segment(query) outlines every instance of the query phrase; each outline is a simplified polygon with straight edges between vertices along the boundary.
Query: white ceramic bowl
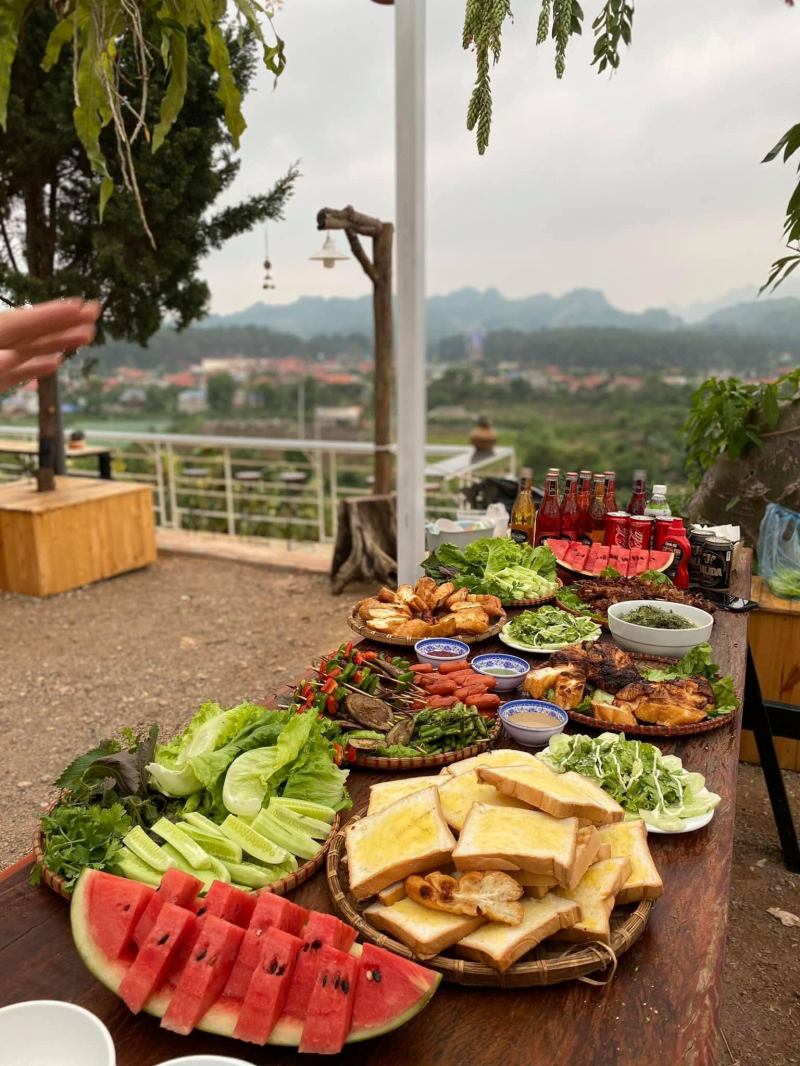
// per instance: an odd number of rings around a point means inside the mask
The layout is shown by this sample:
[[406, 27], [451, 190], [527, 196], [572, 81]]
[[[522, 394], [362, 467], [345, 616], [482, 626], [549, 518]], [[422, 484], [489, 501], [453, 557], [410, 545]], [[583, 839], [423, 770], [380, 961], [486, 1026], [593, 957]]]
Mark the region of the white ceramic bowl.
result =
[[[470, 664], [473, 670], [487, 677], [492, 677], [495, 681], [494, 692], [510, 691], [519, 687], [527, 676], [531, 666], [527, 661], [519, 657], [497, 652], [475, 656]], [[492, 672], [492, 668], [500, 668], [514, 670], [515, 674], [507, 676], [499, 676]]]
[[93, 1013], [75, 1004], [56, 1000], [34, 1000], [11, 1005], [0, 1009], [0, 1066], [116, 1066], [115, 1048], [108, 1029]]
[[[512, 739], [527, 747], [544, 747], [551, 737], [563, 731], [569, 719], [566, 711], [549, 701], [529, 699], [521, 699], [501, 704], [499, 714], [505, 730]], [[534, 711], [548, 715], [552, 720], [552, 726], [535, 727], [528, 725], [515, 724], [514, 720], [518, 713], [526, 711]]]
[[[681, 658], [693, 648], [708, 641], [713, 627], [713, 616], [704, 610], [689, 605], [658, 600], [636, 600], [612, 604], [607, 611], [609, 629], [616, 643], [624, 649], [646, 655]], [[679, 615], [694, 623], [695, 629], [664, 629], [641, 626], [626, 621], [621, 616], [642, 606], [655, 606]]]
[[157, 1065], [159, 1066], [252, 1066], [251, 1060], [247, 1060], [222, 1056], [203, 1054], [197, 1054], [168, 1060]]
[[479, 519], [462, 519], [447, 523], [456, 528], [440, 530], [436, 523], [426, 523], [426, 549], [433, 552], [444, 543], [450, 543], [462, 549], [472, 542], [479, 539], [493, 536], [494, 525], [483, 517]]
[[436, 667], [446, 663], [464, 662], [468, 657], [470, 650], [469, 645], [453, 638], [437, 637], [422, 638], [414, 644], [414, 648], [418, 661]]

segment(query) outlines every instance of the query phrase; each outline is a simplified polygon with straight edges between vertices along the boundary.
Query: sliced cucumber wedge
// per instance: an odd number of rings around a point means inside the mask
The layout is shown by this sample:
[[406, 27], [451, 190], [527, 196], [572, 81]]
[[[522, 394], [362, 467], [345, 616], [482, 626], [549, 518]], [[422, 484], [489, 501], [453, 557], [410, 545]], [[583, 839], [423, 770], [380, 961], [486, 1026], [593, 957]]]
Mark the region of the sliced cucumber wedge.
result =
[[214, 880], [218, 879], [210, 867], [199, 869], [192, 867], [179, 851], [169, 844], [164, 844], [163, 847], [178, 868], [200, 880], [203, 886], [199, 893], [203, 895], [207, 892]]
[[274, 805], [287, 808], [295, 813], [332, 824], [336, 816], [336, 812], [327, 806], [309, 801], [282, 796], [273, 798], [270, 802], [270, 806]]
[[227, 883], [230, 883], [232, 879], [229, 871], [223, 862], [211, 855], [211, 870], [213, 873], [216, 880]]
[[174, 865], [172, 861], [159, 845], [155, 843], [141, 826], [135, 826], [123, 837], [123, 842], [132, 853], [144, 863], [153, 869], [162, 873]]
[[296, 831], [283, 824], [267, 810], [262, 809], [253, 822], [252, 828], [289, 852], [306, 859], [310, 859], [319, 852], [320, 845], [303, 831]]
[[331, 826], [326, 822], [309, 818], [292, 811], [284, 806], [274, 806], [271, 802], [267, 809], [269, 814], [291, 831], [306, 835], [320, 841], [326, 839], [331, 831]]
[[233, 883], [241, 887], [252, 889], [262, 888], [280, 878], [283, 874], [276, 868], [270, 869], [247, 862], [241, 863], [223, 862]]
[[239, 818], [233, 815], [229, 815], [222, 824], [222, 830], [227, 837], [241, 847], [243, 851], [256, 859], [269, 865], [279, 864], [286, 861], [289, 856], [287, 851], [253, 829]]
[[184, 820], [209, 834], [215, 835], [223, 839], [225, 839], [220, 827], [210, 819], [198, 812], [192, 812], [188, 813], [184, 813]]
[[176, 825], [189, 835], [210, 856], [217, 859], [223, 859], [234, 862], [242, 862], [242, 850], [240, 846], [220, 833], [219, 835], [209, 833], [188, 822], [181, 822]]
[[151, 828], [152, 832], [161, 838], [184, 857], [193, 870], [208, 868], [210, 856], [185, 832], [167, 819], [162, 817]]
[[137, 855], [126, 847], [122, 847], [115, 858], [115, 871], [126, 878], [156, 887], [160, 885], [162, 874], [140, 860]]

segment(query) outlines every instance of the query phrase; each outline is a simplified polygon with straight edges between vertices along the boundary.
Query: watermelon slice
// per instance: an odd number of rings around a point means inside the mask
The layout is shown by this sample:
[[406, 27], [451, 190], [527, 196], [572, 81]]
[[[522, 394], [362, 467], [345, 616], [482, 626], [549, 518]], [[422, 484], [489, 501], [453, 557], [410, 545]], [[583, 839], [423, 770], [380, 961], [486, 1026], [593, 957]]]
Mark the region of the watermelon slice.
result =
[[167, 902], [163, 904], [150, 931], [120, 984], [119, 994], [131, 1011], [138, 1013], [157, 990], [164, 984], [172, 961], [184, 937], [189, 936], [197, 920], [192, 911]]
[[441, 981], [441, 975], [379, 947], [365, 943], [361, 955], [352, 1020], [353, 1032], [359, 1034], [349, 1039], [364, 1039], [385, 1033], [386, 1019], [398, 1016], [410, 1019], [430, 1000]]
[[[131, 945], [136, 927], [156, 892], [152, 887], [99, 871], [97, 877], [90, 883], [91, 894], [99, 893], [103, 900], [103, 930], [92, 930], [94, 936], [102, 934], [106, 948], [110, 956], [117, 958]], [[93, 909], [89, 911], [93, 915], [100, 912]]]
[[317, 912], [311, 912], [303, 933], [304, 944], [296, 964], [294, 980], [285, 1006], [285, 1014], [291, 1018], [300, 1019], [305, 1017], [306, 1010], [314, 985], [314, 981], [317, 971], [317, 956], [323, 946], [330, 946], [342, 951], [348, 951], [355, 939], [355, 931], [333, 916]]
[[296, 936], [300, 934], [309, 916], [309, 911], [280, 896], [270, 892], [258, 893], [253, 913], [235, 964], [225, 989], [225, 996], [243, 999], [248, 990], [252, 976], [261, 959], [262, 951], [262, 938], [267, 930], [277, 928]]
[[190, 1033], [210, 1007], [221, 995], [233, 967], [244, 933], [240, 927], [211, 914], [207, 914], [201, 931], [195, 941], [190, 957], [180, 975], [175, 989], [161, 1022], [162, 1027], [184, 1035]]
[[650, 550], [648, 558], [648, 564], [646, 569], [665, 572], [672, 564], [674, 560], [674, 553], [661, 550]]
[[628, 548], [612, 545], [610, 551], [608, 565], [616, 569], [622, 577], [627, 575], [630, 558], [630, 551]]
[[[128, 989], [149, 974], [144, 948], [138, 954], [132, 939], [120, 956], [119, 912], [128, 902], [134, 910], [144, 885], [86, 868], [72, 893], [70, 916], [75, 945], [82, 959], [94, 976], [115, 994], [122, 995], [122, 985], [129, 980]], [[352, 943], [348, 954], [357, 961], [363, 951], [366, 964], [359, 967], [358, 982], [367, 971], [373, 974], [362, 994], [357, 987], [353, 1006], [359, 1013], [352, 1023], [346, 1040], [352, 1042], [389, 1032], [410, 1019], [428, 1003], [440, 980], [439, 976], [380, 949]], [[243, 1001], [222, 994], [197, 1022], [196, 1029], [224, 1036], [234, 1036]], [[284, 1013], [270, 1033], [267, 1042], [271, 1045], [298, 1046], [305, 1023], [305, 1016], [290, 1018]], [[155, 990], [149, 995], [140, 988], [138, 998], [144, 1000], [144, 1010], [156, 1017], [164, 1017], [175, 991], [163, 982], [149, 980]], [[191, 902], [182, 907], [168, 902], [157, 919], [166, 932], [172, 916], [174, 930], [180, 925], [174, 915], [178, 911], [190, 932], [197, 920]], [[329, 916], [311, 912], [309, 926], [325, 930], [329, 936], [343, 924]], [[314, 1041], [314, 1022], [309, 1027], [309, 1043]], [[158, 940], [153, 929], [147, 940], [148, 952], [151, 940]], [[375, 981], [376, 965], [380, 967], [381, 980]], [[318, 959], [318, 949], [304, 953]], [[137, 976], [129, 981], [135, 967]], [[352, 931], [344, 939], [353, 940]]]
[[586, 571], [592, 574], [600, 574], [603, 569], [609, 564], [610, 551], [610, 547], [595, 542], [591, 547], [585, 562], [585, 567]]
[[562, 560], [573, 543], [569, 540], [560, 538], [546, 538], [543, 542], [551, 549], [558, 560]]
[[585, 564], [590, 549], [590, 545], [578, 542], [573, 542], [564, 556], [560, 561], [561, 565], [567, 568], [582, 572]]
[[298, 1051], [331, 1054], [340, 1052], [350, 1031], [359, 968], [357, 960], [352, 956], [327, 945], [323, 945], [318, 951], [316, 972], [306, 1011]]
[[198, 916], [205, 914], [214, 915], [245, 929], [249, 926], [258, 898], [253, 893], [244, 891], [224, 882], [214, 881], [197, 912]]
[[632, 577], [643, 572], [649, 568], [649, 559], [650, 553], [648, 550], [636, 549], [630, 549], [630, 557], [627, 576]]
[[254, 971], [239, 1013], [234, 1034], [238, 1038], [255, 1044], [265, 1044], [282, 1014], [294, 972], [297, 958], [303, 946], [303, 942], [300, 938], [273, 926], [260, 940], [261, 957]]
[[163, 875], [159, 887], [154, 893], [133, 932], [133, 939], [137, 946], [141, 946], [149, 933], [164, 903], [168, 902], [181, 907], [190, 907], [203, 885], [200, 880], [176, 868], [171, 868]]

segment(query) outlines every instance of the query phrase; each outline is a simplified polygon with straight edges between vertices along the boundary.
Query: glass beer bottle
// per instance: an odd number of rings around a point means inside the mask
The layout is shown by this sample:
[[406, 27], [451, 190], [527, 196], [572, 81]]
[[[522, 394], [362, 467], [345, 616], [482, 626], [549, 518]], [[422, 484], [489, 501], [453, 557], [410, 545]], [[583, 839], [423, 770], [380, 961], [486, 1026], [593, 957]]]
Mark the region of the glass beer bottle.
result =
[[511, 539], [520, 544], [527, 543], [533, 546], [536, 524], [536, 511], [532, 494], [532, 478], [533, 472], [531, 468], [522, 468], [518, 493], [513, 505], [511, 514], [510, 533]]
[[578, 473], [570, 470], [566, 474], [566, 481], [565, 490], [561, 505], [561, 537], [571, 540], [577, 540], [580, 531], [579, 526], [579, 512], [577, 490]]
[[544, 498], [540, 506], [536, 526], [535, 544], [539, 544], [547, 537], [559, 535], [561, 531], [561, 512], [558, 495], [559, 471], [552, 467], [548, 472], [546, 481]]
[[593, 480], [594, 487], [593, 496], [589, 507], [588, 518], [588, 535], [593, 542], [602, 543], [604, 538], [605, 517], [607, 512], [605, 498], [605, 478], [603, 474], [595, 474]]

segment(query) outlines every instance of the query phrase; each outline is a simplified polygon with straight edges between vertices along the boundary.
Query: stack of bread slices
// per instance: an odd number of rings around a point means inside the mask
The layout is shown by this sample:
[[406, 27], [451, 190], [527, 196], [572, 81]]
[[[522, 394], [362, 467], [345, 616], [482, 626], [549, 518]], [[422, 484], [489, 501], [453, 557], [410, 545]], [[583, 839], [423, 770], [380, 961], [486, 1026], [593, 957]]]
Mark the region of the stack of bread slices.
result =
[[372, 925], [404, 942], [421, 959], [429, 958], [448, 950], [503, 972], [547, 938], [611, 944], [610, 917], [615, 906], [659, 897], [664, 889], [647, 844], [646, 827], [641, 820], [626, 821], [623, 809], [595, 783], [575, 773], [557, 774], [528, 752], [500, 749], [448, 766], [440, 774], [372, 785], [367, 815], [346, 827], [346, 849], [351, 893], [358, 901], [371, 901], [363, 913]]

